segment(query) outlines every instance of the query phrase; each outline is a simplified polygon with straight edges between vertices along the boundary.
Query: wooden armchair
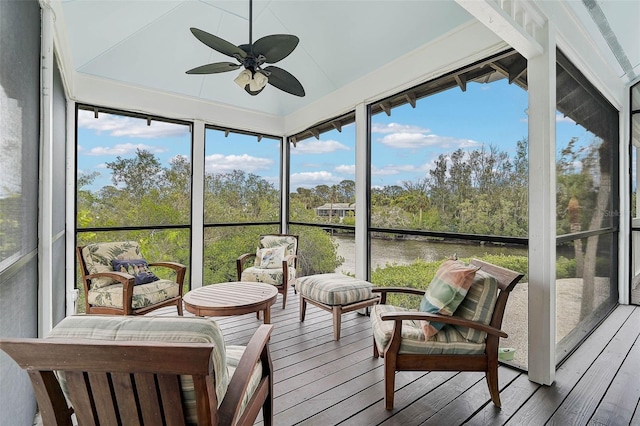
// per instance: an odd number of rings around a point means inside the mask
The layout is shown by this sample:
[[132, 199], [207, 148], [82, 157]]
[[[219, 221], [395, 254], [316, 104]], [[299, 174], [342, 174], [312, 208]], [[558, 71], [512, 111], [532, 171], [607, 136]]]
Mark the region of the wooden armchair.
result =
[[[381, 293], [381, 304], [373, 307], [371, 315], [374, 340], [374, 357], [383, 356], [385, 371], [385, 408], [393, 409], [395, 377], [396, 371], [484, 371], [492, 401], [497, 407], [501, 406], [498, 385], [498, 346], [500, 337], [506, 338], [507, 334], [501, 330], [504, 312], [509, 294], [523, 275], [519, 273], [475, 259], [470, 264], [478, 268], [468, 293], [452, 316], [416, 311], [411, 311], [386, 304], [387, 293], [397, 292], [424, 296], [426, 291], [413, 288], [375, 288], [371, 291]], [[445, 326], [433, 336], [427, 338], [424, 331], [425, 321], [436, 322]]]
[[[107, 314], [140, 315], [165, 306], [176, 306], [178, 315], [183, 315], [182, 295], [186, 266], [175, 262], [163, 262], [147, 263], [140, 251], [139, 243], [135, 241], [95, 243], [76, 248], [85, 299], [85, 314]], [[147, 267], [156, 267], [169, 268], [175, 272], [175, 279], [160, 279], [148, 270]], [[114, 261], [123, 266], [114, 271]]]
[[286, 300], [289, 286], [296, 278], [298, 239], [298, 235], [280, 234], [269, 234], [260, 236], [256, 253], [244, 253], [236, 259], [238, 281], [259, 282], [275, 285], [283, 298], [283, 310], [286, 305]]
[[[72, 425], [73, 413], [79, 425], [115, 425], [119, 424], [158, 425], [244, 425], [253, 424], [262, 409], [264, 425], [271, 425], [273, 413], [272, 403], [273, 387], [272, 367], [268, 346], [272, 325], [261, 325], [245, 347], [227, 347], [226, 365], [220, 365], [220, 360], [225, 360], [225, 349], [217, 342], [222, 336], [217, 327], [203, 322], [214, 320], [199, 318], [173, 317], [169, 319], [137, 317], [110, 317], [124, 320], [119, 322], [107, 321], [107, 327], [95, 326], [82, 319], [63, 324], [61, 333], [53, 338], [39, 339], [0, 339], [0, 348], [15, 360], [29, 374], [44, 425]], [[126, 336], [118, 341], [100, 340], [75, 337], [86, 333], [81, 327], [95, 331], [101, 339], [118, 325], [117, 331], [122, 335], [140, 333], [140, 337], [157, 337], [159, 330], [155, 323], [157, 319], [166, 327], [166, 341], [130, 340]], [[183, 337], [176, 341], [175, 332], [184, 332]], [[231, 361], [232, 353], [240, 354], [241, 358]], [[206, 330], [212, 327], [215, 332], [212, 338]]]

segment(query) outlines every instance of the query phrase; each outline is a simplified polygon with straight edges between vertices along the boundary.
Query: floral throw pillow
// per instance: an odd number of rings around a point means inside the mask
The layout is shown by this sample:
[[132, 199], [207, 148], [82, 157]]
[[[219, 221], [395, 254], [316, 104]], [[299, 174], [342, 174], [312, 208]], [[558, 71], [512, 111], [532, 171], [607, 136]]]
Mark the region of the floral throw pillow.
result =
[[286, 246], [279, 246], [281, 247], [265, 248], [261, 249], [261, 255], [260, 268], [267, 269], [275, 269], [282, 268], [282, 263], [284, 259], [285, 251]]
[[129, 259], [121, 260], [112, 260], [113, 271], [115, 271], [127, 273], [134, 276], [135, 280], [134, 285], [138, 285], [150, 283], [159, 280], [159, 279], [154, 273], [149, 270], [148, 262], [144, 259]]
[[[423, 312], [437, 313], [451, 317], [465, 297], [474, 279], [476, 272], [479, 268], [475, 266], [467, 265], [455, 259], [448, 259], [440, 266], [428, 287], [421, 302], [419, 310]], [[421, 321], [424, 334], [427, 339], [435, 335], [444, 327], [444, 323], [425, 321]]]

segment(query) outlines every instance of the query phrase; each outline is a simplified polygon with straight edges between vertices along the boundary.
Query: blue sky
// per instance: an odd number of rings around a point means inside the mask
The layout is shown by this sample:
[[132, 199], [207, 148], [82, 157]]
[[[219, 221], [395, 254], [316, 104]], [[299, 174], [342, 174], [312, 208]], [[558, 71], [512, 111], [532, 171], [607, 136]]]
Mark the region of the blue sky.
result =
[[[465, 92], [455, 88], [418, 101], [416, 109], [408, 105], [393, 109], [390, 117], [383, 112], [372, 117], [372, 186], [396, 185], [424, 178], [439, 155], [452, 152], [459, 148], [470, 150], [493, 145], [513, 156], [517, 141], [527, 136], [527, 92], [503, 80], [489, 84], [469, 83]], [[101, 173], [92, 189], [111, 184], [106, 162], [115, 160], [116, 156], [133, 157], [137, 148], [152, 151], [167, 167], [171, 158], [180, 155], [191, 157], [190, 135], [188, 126], [153, 121], [149, 127], [146, 120], [100, 113], [98, 120], [91, 111], [79, 111], [78, 134], [79, 139], [78, 168], [81, 173], [96, 171]], [[344, 126], [341, 133], [335, 130], [321, 135], [320, 140], [312, 138], [301, 141], [291, 149], [291, 183], [292, 191], [299, 187], [309, 188], [320, 184], [333, 185], [345, 179], [355, 179], [355, 125]], [[205, 168], [207, 172], [228, 172], [239, 169], [259, 175], [278, 186], [278, 141], [266, 138], [258, 142], [256, 137], [230, 133], [227, 138], [221, 131], [208, 130], [206, 137]], [[582, 144], [591, 143], [591, 137], [572, 121], [558, 115], [556, 130], [559, 150], [574, 136], [579, 137]]]

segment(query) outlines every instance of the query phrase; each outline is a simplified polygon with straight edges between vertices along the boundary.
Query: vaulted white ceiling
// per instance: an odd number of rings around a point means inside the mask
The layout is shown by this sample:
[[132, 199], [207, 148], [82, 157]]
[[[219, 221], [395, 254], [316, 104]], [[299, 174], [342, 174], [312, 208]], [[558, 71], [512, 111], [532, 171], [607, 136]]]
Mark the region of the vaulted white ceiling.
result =
[[[295, 75], [305, 88], [306, 96], [301, 99], [269, 86], [257, 96], [250, 96], [232, 82], [240, 70], [208, 75], [186, 75], [185, 70], [208, 63], [233, 60], [202, 44], [190, 32], [189, 27], [196, 27], [216, 35], [236, 45], [249, 42], [249, 0], [218, 1], [214, 0], [131, 0], [127, 1], [77, 0], [52, 0], [59, 43], [58, 52], [70, 63], [75, 76], [86, 76], [199, 100], [277, 116], [285, 116], [325, 97], [391, 62], [395, 61], [461, 26], [477, 20], [454, 0], [417, 1], [413, 0], [366, 1], [362, 0], [254, 0], [253, 40], [272, 34], [294, 34], [300, 38], [300, 43], [290, 56], [275, 64]], [[640, 73], [640, 2], [600, 0], [567, 1], [586, 32], [590, 34], [619, 77], [628, 81]]]

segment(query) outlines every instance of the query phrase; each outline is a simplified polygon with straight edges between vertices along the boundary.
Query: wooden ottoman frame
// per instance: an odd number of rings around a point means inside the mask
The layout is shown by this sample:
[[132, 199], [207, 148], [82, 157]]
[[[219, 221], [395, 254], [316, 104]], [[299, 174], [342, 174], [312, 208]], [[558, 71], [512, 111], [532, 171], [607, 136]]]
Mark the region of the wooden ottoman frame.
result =
[[380, 301], [380, 297], [376, 296], [374, 298], [361, 301], [346, 305], [328, 305], [314, 300], [300, 294], [300, 322], [304, 321], [305, 317], [307, 302], [321, 309], [332, 312], [333, 318], [334, 340], [336, 341], [340, 340], [341, 324], [341, 314], [375, 305]]
[[380, 299], [379, 295], [372, 293], [373, 284], [367, 281], [338, 273], [324, 273], [299, 278], [296, 283], [296, 288], [300, 294], [300, 322], [304, 321], [305, 317], [307, 302], [321, 309], [333, 313], [334, 340], [339, 340], [341, 331], [341, 315], [345, 313], [366, 308], [379, 303]]

